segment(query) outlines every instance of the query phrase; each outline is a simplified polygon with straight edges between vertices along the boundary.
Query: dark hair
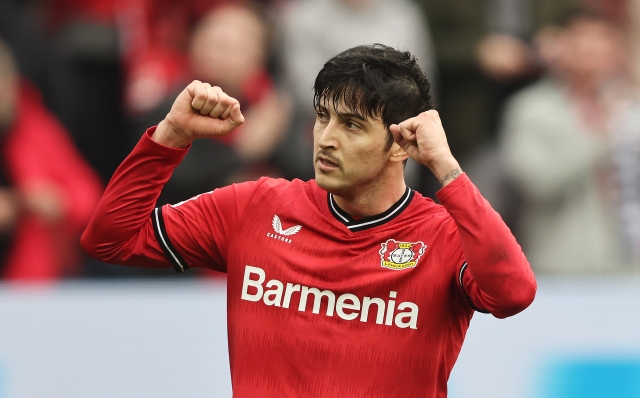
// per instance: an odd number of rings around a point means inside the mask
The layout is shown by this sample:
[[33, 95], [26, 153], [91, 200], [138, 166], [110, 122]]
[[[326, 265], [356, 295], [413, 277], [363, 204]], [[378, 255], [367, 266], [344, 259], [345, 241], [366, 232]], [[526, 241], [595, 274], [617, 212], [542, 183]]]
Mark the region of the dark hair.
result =
[[396, 124], [433, 108], [430, 91], [430, 84], [425, 75], [418, 65], [416, 58], [407, 51], [403, 52], [382, 44], [356, 46], [335, 56], [325, 64], [315, 80], [314, 89], [314, 106], [316, 110], [321, 106], [330, 106], [335, 110], [340, 102], [352, 112], [364, 119], [379, 118], [388, 130], [388, 149], [393, 143], [393, 137], [389, 129], [390, 124]]
[[581, 6], [576, 6], [574, 5], [566, 9], [555, 18], [555, 25], [562, 27], [567, 27], [571, 26], [574, 22], [585, 20], [585, 21], [601, 23], [612, 23], [605, 16], [595, 11], [585, 7]]

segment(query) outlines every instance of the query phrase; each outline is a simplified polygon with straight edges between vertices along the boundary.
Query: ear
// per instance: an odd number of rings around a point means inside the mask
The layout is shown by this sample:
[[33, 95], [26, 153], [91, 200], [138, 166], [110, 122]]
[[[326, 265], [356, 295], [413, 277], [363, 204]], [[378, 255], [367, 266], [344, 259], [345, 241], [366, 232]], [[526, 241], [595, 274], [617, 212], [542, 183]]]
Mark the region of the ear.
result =
[[394, 163], [403, 162], [407, 159], [409, 158], [409, 154], [401, 147], [400, 147], [395, 141], [389, 151], [389, 160]]

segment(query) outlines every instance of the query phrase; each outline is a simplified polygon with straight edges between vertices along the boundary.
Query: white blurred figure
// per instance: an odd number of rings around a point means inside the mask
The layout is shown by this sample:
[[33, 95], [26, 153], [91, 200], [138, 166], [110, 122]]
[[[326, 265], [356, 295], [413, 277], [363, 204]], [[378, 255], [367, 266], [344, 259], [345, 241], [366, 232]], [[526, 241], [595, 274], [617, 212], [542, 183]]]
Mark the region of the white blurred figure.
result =
[[597, 273], [623, 271], [628, 269], [620, 236], [619, 210], [620, 202], [620, 174], [615, 166], [620, 159], [614, 148], [621, 129], [614, 126], [619, 122], [620, 106], [629, 95], [625, 90], [626, 85], [624, 39], [620, 31], [605, 20], [591, 14], [577, 14], [569, 20], [564, 28], [546, 32], [539, 43], [543, 60], [551, 69], [547, 77], [517, 93], [507, 102], [501, 134], [501, 144], [507, 167], [507, 171], [519, 187], [524, 199], [520, 227], [520, 241], [535, 271], [550, 273]]

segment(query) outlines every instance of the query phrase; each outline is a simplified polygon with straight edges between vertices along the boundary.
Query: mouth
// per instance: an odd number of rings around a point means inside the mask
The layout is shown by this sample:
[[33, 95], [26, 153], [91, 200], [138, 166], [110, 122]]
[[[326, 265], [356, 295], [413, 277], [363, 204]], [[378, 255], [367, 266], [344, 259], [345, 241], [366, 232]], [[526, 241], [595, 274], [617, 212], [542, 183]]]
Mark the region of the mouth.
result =
[[339, 168], [339, 165], [337, 161], [331, 160], [328, 158], [324, 156], [318, 156], [316, 162], [320, 170], [327, 171], [329, 171], [334, 170]]

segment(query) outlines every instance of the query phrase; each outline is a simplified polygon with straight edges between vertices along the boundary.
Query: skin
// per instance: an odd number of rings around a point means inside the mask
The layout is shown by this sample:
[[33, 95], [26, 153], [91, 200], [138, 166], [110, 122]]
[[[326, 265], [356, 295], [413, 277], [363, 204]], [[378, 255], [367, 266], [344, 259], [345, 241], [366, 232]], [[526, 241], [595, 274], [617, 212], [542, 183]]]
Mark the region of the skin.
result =
[[559, 67], [572, 88], [578, 95], [596, 95], [603, 82], [620, 72], [625, 58], [624, 40], [620, 32], [614, 27], [605, 22], [578, 18], [565, 29], [562, 46], [563, 53]]
[[344, 210], [358, 218], [383, 212], [402, 196], [406, 188], [403, 177], [403, 162], [409, 155], [396, 144], [392, 144], [391, 150], [387, 150], [387, 130], [380, 120], [376, 119], [365, 120], [355, 115], [343, 106], [338, 104], [337, 110], [322, 107], [318, 110], [314, 130], [314, 164], [316, 181], [320, 187], [334, 194], [337, 204]]
[[[314, 130], [314, 162], [316, 181], [320, 187], [334, 194], [336, 202], [343, 210], [356, 217], [364, 217], [382, 213], [399, 200], [406, 188], [403, 176], [403, 161], [410, 157], [431, 170], [444, 187], [462, 173], [459, 164], [452, 155], [437, 111], [431, 110], [398, 124], [389, 126], [396, 142], [387, 150], [387, 130], [381, 120], [374, 118], [366, 120], [359, 118], [339, 103], [337, 109], [319, 108]], [[194, 139], [218, 136], [227, 134], [244, 122], [238, 101], [224, 93], [221, 89], [196, 80], [180, 93], [167, 116], [158, 126], [151, 138], [157, 143], [174, 148], [186, 148]]]

